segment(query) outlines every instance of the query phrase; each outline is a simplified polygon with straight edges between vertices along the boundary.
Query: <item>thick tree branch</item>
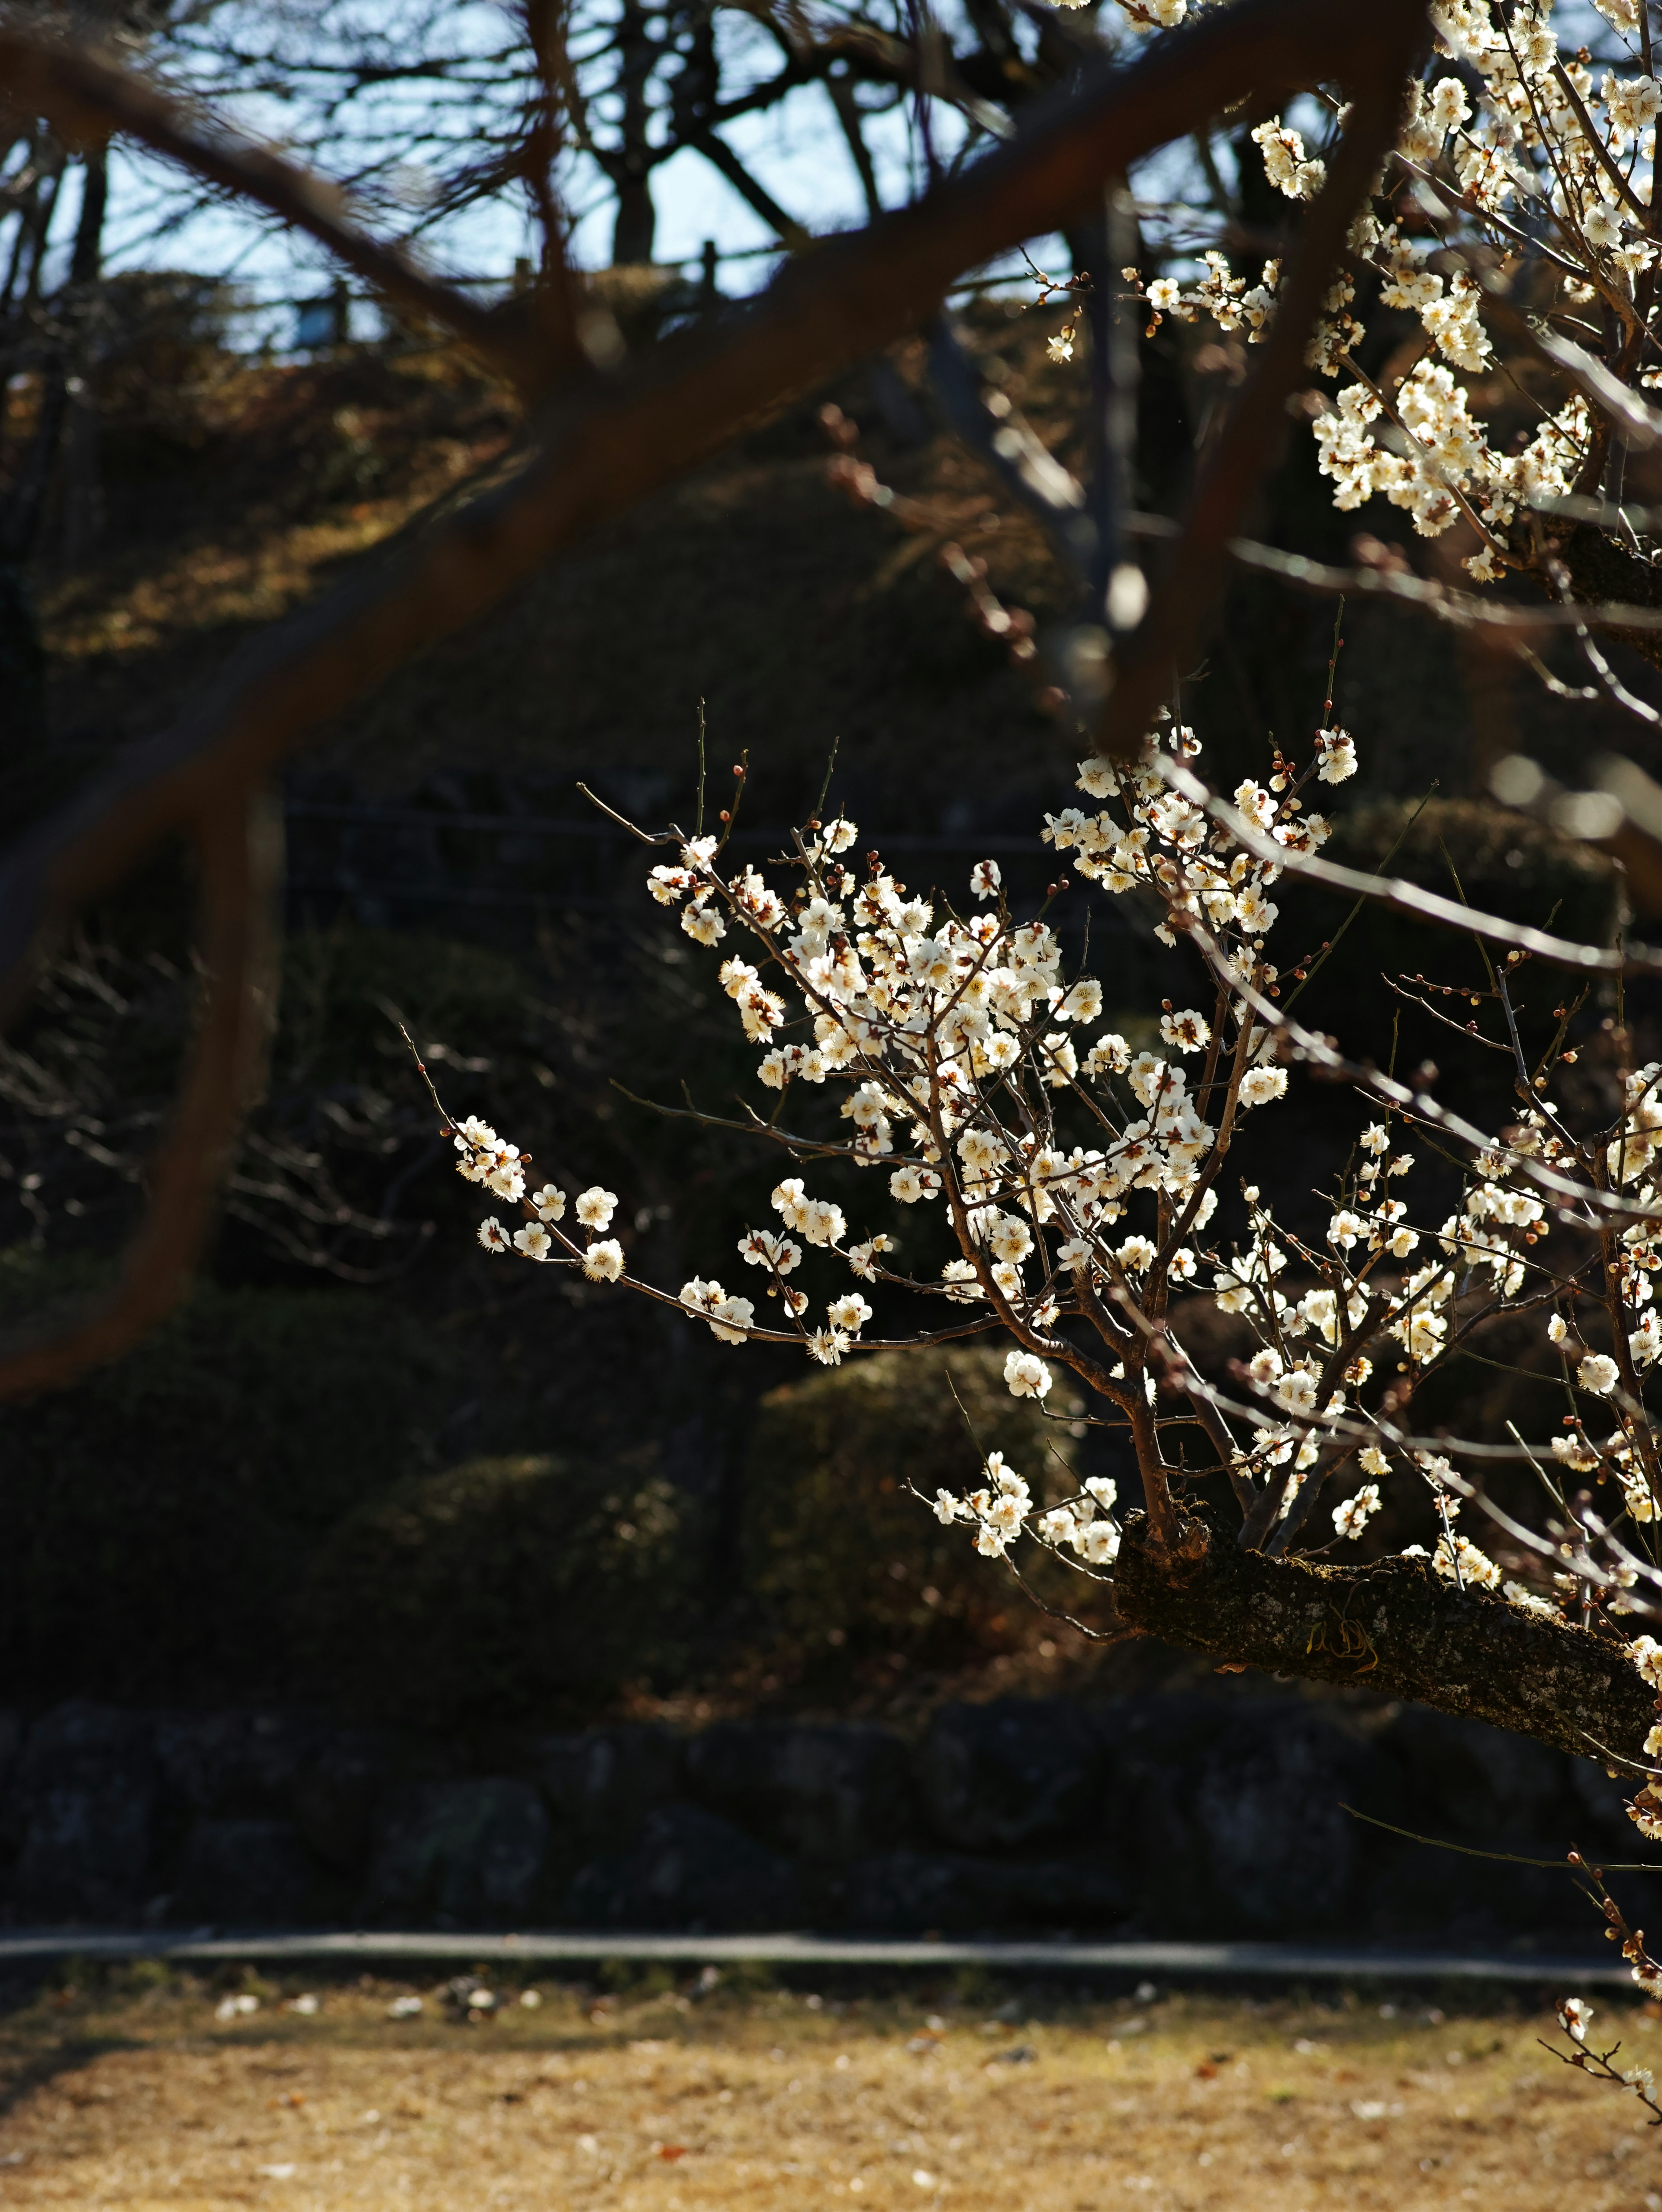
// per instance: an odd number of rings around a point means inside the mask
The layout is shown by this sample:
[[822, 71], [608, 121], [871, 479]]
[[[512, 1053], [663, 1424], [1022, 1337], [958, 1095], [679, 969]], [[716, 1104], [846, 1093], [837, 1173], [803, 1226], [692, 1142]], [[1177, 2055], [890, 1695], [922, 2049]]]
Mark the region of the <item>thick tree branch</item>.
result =
[[1355, 1570], [1245, 1551], [1208, 1515], [1191, 1505], [1172, 1548], [1158, 1552], [1143, 1516], [1129, 1516], [1115, 1573], [1115, 1607], [1124, 1622], [1164, 1641], [1228, 1663], [1373, 1690], [1488, 1723], [1582, 1758], [1613, 1752], [1627, 1761], [1643, 1760], [1643, 1740], [1656, 1717], [1653, 1698], [1620, 1644], [1528, 1613], [1491, 1592], [1455, 1589], [1422, 1561], [1391, 1558]]
[[266, 1056], [276, 1019], [278, 983], [275, 898], [282, 872], [282, 814], [272, 793], [259, 784], [224, 789], [204, 804], [192, 826], [201, 875], [202, 1001], [191, 1064], [170, 1130], [148, 1170], [146, 1213], [125, 1254], [120, 1281], [105, 1303], [67, 1329], [0, 1353], [0, 1402], [60, 1384], [86, 1366], [118, 1357], [166, 1315], [189, 1288], [244, 1112], [263, 1091]]

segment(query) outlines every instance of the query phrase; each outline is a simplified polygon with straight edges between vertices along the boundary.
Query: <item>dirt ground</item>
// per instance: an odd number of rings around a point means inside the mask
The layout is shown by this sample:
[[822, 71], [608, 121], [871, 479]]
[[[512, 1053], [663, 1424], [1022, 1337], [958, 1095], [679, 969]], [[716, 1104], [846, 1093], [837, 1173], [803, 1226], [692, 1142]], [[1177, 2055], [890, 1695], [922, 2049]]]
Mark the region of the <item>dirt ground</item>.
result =
[[[495, 2010], [468, 2014], [430, 1984], [198, 1981], [151, 1966], [14, 1996], [0, 2021], [0, 2205], [124, 2212], [214, 2212], [249, 2204], [289, 2211], [528, 2212], [683, 2212], [729, 2207], [766, 2212], [851, 2200], [868, 2212], [949, 2204], [958, 2212], [1148, 2212], [1485, 2205], [1525, 2212], [1574, 2201], [1580, 2212], [1657, 2212], [1662, 2206], [1662, 2139], [1635, 2100], [1575, 2076], [1538, 2046], [1554, 2023], [1542, 2008], [1442, 2012], [1423, 1995], [1382, 2005], [1377, 1990], [1323, 2002], [1228, 2000], [1160, 1991], [1093, 2004], [966, 1979], [897, 1995], [837, 1996], [724, 1983], [706, 1993], [641, 1985], [621, 1996], [557, 1987], [496, 1989]], [[1623, 2063], [1662, 2055], [1659, 2021], [1619, 1999], [1604, 2001], [1596, 2025], [1627, 2039]]]

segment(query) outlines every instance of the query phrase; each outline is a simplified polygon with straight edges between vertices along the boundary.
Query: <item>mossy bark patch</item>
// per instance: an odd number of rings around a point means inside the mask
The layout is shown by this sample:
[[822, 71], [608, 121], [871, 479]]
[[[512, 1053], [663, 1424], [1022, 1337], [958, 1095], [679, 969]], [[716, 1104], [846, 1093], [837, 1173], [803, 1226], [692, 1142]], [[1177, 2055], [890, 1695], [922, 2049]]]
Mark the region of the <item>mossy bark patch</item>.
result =
[[1357, 1686], [1482, 1720], [1585, 1759], [1610, 1752], [1635, 1760], [1655, 1717], [1655, 1699], [1620, 1644], [1608, 1638], [1531, 1615], [1492, 1592], [1456, 1589], [1422, 1561], [1393, 1557], [1355, 1570], [1243, 1551], [1218, 1523], [1192, 1510], [1172, 1553], [1156, 1553], [1141, 1515], [1129, 1516], [1116, 1571], [1116, 1608], [1128, 1626], [1225, 1662]]

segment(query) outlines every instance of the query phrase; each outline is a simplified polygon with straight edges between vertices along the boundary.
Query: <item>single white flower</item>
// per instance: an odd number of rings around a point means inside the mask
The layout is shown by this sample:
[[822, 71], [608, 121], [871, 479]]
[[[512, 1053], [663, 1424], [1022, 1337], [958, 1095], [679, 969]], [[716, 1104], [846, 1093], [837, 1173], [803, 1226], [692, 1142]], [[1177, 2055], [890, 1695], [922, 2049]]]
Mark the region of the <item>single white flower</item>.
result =
[[878, 1235], [864, 1243], [850, 1247], [847, 1255], [851, 1270], [861, 1279], [874, 1281], [877, 1280], [878, 1271], [876, 1262], [880, 1255], [893, 1249], [893, 1241], [885, 1235]]
[[1606, 1355], [1589, 1353], [1581, 1359], [1577, 1370], [1577, 1379], [1581, 1388], [1597, 1395], [1610, 1395], [1616, 1388], [1619, 1380], [1619, 1370], [1614, 1359]]
[[701, 900], [691, 903], [682, 915], [681, 927], [695, 941], [706, 946], [712, 946], [726, 934], [726, 925], [721, 915]]
[[618, 1202], [617, 1194], [594, 1185], [582, 1192], [576, 1200], [575, 1211], [578, 1220], [585, 1226], [603, 1232], [609, 1225]]
[[1074, 1540], [1075, 1550], [1090, 1565], [1103, 1566], [1111, 1565], [1117, 1557], [1120, 1541], [1119, 1532], [1111, 1521], [1097, 1520], [1079, 1530]]
[[1585, 2043], [1588, 2027], [1593, 2015], [1593, 2009], [1586, 1999], [1570, 1997], [1562, 2001], [1558, 2010], [1561, 2024], [1572, 2039], [1578, 2043]]
[[1055, 1007], [1056, 1019], [1070, 1022], [1094, 1022], [1102, 1012], [1103, 997], [1101, 985], [1094, 978], [1076, 979]]
[[1033, 1249], [1032, 1237], [1025, 1221], [1017, 1216], [1000, 1214], [995, 1216], [989, 1226], [986, 1239], [989, 1249], [995, 1260], [1014, 1266], [1025, 1261]]
[[591, 1279], [611, 1282], [618, 1279], [624, 1271], [624, 1258], [621, 1245], [616, 1238], [592, 1243], [584, 1254], [583, 1271]]
[[1007, 1356], [1004, 1369], [1004, 1377], [1011, 1395], [1019, 1397], [1032, 1396], [1042, 1400], [1049, 1392], [1054, 1378], [1046, 1364], [1032, 1353], [1013, 1349]]
[[1160, 1025], [1160, 1033], [1164, 1041], [1183, 1053], [1190, 1054], [1202, 1051], [1211, 1040], [1210, 1026], [1200, 1012], [1193, 1010], [1163, 1014]]

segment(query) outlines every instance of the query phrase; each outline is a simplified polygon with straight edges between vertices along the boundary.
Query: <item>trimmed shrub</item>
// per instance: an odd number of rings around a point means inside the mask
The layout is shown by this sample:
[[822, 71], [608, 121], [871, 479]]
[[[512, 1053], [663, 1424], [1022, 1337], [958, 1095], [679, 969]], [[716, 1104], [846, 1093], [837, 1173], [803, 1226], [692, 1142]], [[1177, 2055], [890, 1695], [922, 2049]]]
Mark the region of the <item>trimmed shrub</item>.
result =
[[300, 1607], [305, 1662], [330, 1696], [374, 1716], [430, 1727], [593, 1717], [624, 1685], [667, 1677], [687, 1662], [688, 1596], [698, 1561], [689, 1537], [687, 1501], [641, 1462], [603, 1469], [546, 1455], [484, 1458], [406, 1481], [355, 1510], [330, 1534], [313, 1562]]
[[[925, 1504], [939, 1488], [974, 1488], [981, 1454], [1001, 1449], [1039, 1497], [1070, 1492], [1075, 1442], [1066, 1420], [1046, 1418], [1034, 1401], [1012, 1399], [1002, 1379], [1004, 1346], [876, 1354], [776, 1389], [760, 1402], [746, 1471], [744, 1536], [746, 1582], [780, 1633], [813, 1647], [836, 1642], [946, 1659], [1015, 1641], [1011, 1630], [1030, 1610], [1007, 1568], [979, 1556], [964, 1527], [943, 1528]], [[1035, 1547], [1024, 1547], [1023, 1572], [1046, 1595], [1079, 1603], [1087, 1586]], [[1078, 1411], [1059, 1381], [1048, 1402], [1057, 1413]]]

